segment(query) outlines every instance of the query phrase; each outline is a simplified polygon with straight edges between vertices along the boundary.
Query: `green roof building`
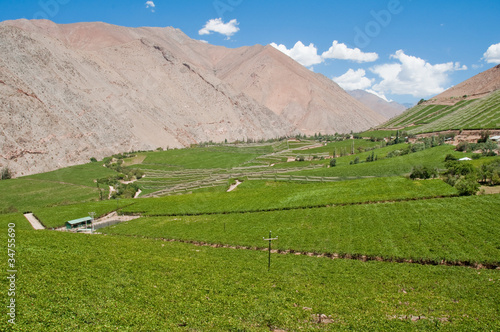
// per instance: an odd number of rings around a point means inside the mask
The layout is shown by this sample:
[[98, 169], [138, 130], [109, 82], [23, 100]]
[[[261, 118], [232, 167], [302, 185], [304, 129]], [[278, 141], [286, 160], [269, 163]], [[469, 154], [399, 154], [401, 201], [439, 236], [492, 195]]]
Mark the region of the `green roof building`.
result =
[[92, 218], [90, 217], [85, 217], [81, 218], [72, 220], [66, 222], [66, 229], [71, 229], [80, 227], [92, 221]]

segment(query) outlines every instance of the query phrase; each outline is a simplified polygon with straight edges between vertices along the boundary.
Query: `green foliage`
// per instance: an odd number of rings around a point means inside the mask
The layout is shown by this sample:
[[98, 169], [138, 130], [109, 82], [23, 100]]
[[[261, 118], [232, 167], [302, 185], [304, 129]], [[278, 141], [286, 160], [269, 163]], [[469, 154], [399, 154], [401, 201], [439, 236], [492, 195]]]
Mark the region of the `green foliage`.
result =
[[296, 208], [306, 208], [338, 204], [346, 204], [392, 200], [401, 200], [422, 197], [449, 196], [457, 194], [456, 190], [440, 180], [427, 181], [420, 183], [401, 177], [392, 177], [388, 178], [371, 178], [355, 180], [324, 183], [308, 183], [261, 181], [245, 181], [233, 192], [196, 193], [189, 195], [177, 195], [158, 198], [137, 199], [134, 204], [122, 210], [127, 213], [142, 213], [146, 215], [179, 215], [213, 213], [221, 213], [278, 210]]
[[0, 172], [0, 180], [5, 180], [10, 179], [12, 178], [12, 174], [11, 170], [7, 167], [3, 167]]
[[414, 180], [415, 179], [426, 179], [435, 178], [439, 175], [437, 169], [432, 169], [428, 167], [424, 166], [415, 166], [412, 171], [410, 175], [410, 178]]
[[474, 174], [468, 174], [468, 175], [458, 178], [458, 179], [455, 184], [455, 187], [458, 191], [461, 196], [467, 196], [474, 195], [479, 191], [480, 185], [478, 182], [477, 176]]
[[445, 172], [446, 179], [445, 181], [456, 188], [461, 196], [475, 195], [478, 191], [480, 187], [478, 181], [477, 170], [472, 164], [467, 162], [451, 160], [446, 162], [447, 169]]
[[334, 158], [332, 159], [331, 159], [329, 163], [330, 167], [335, 167], [336, 165], [336, 161], [338, 161]]
[[52, 206], [83, 202], [94, 201], [98, 199], [98, 191], [96, 187], [88, 187], [79, 185], [34, 179], [25, 177], [21, 178], [0, 181], [0, 191], [2, 199], [0, 201], [0, 211], [9, 212], [16, 210], [20, 212], [30, 211], [38, 207]]
[[465, 142], [460, 142], [456, 147], [456, 151], [464, 152], [469, 150], [469, 143]]
[[92, 162], [97, 162], [97, 159], [95, 157], [91, 157], [90, 160]]
[[481, 181], [482, 182], [489, 185], [500, 185], [500, 159], [499, 159], [486, 163], [482, 164], [479, 169], [479, 177]]
[[[337, 206], [304, 210], [298, 209], [286, 211], [261, 212], [241, 214], [227, 214], [142, 218], [101, 230], [110, 234], [135, 235], [156, 238], [162, 238], [256, 247], [265, 247], [261, 236], [270, 230], [280, 238], [272, 245], [275, 249], [322, 253], [335, 253], [399, 259], [439, 262], [443, 259], [450, 262], [456, 261], [500, 264], [500, 219], [495, 217], [500, 213], [500, 195], [487, 195], [483, 196], [442, 198], [437, 199], [371, 204], [359, 204], [348, 206]], [[432, 182], [436, 180], [416, 182], [423, 186], [425, 182]]]
[[50, 228], [55, 228], [64, 226], [66, 221], [88, 216], [89, 216], [88, 212], [95, 212], [95, 218], [98, 218], [112, 212], [123, 208], [131, 204], [133, 204], [134, 200], [129, 200], [123, 199], [118, 201], [114, 200], [109, 200], [83, 203], [52, 207], [34, 208], [32, 211], [45, 227]]
[[[498, 321], [500, 294], [494, 291], [499, 273], [491, 270], [478, 271], [462, 267], [428, 266], [320, 258], [290, 255], [273, 255], [271, 272], [267, 273], [267, 252], [204, 247], [137, 238], [28, 231], [18, 230], [21, 277], [17, 279], [16, 304], [16, 330], [26, 331], [101, 330], [134, 331], [265, 331], [280, 329], [289, 331], [336, 330], [405, 330], [420, 329], [475, 330], [479, 329], [498, 330], [500, 326]], [[330, 324], [318, 323], [318, 317], [321, 313], [332, 318]], [[0, 323], [0, 330], [9, 331], [11, 327], [4, 318]], [[1, 287], [8, 290], [8, 279], [2, 277]], [[417, 322], [405, 317], [426, 316]], [[0, 240], [5, 244], [6, 236], [2, 233]]]
[[219, 147], [180, 149], [157, 152], [148, 152], [143, 164], [157, 164], [165, 167], [176, 166], [188, 169], [230, 168], [235, 167], [250, 161], [263, 154], [273, 152], [272, 146], [266, 146], [244, 147], [243, 148], [235, 147]]
[[33, 179], [54, 182], [59, 183], [63, 183], [86, 186], [94, 188], [95, 186], [94, 180], [110, 176], [115, 176], [116, 172], [103, 166], [101, 163], [88, 163], [86, 164], [72, 166], [49, 172], [36, 174], [23, 177], [25, 179]]
[[426, 105], [421, 103], [384, 124], [385, 127], [404, 127], [412, 134], [430, 132], [434, 132], [453, 129], [457, 130], [462, 129], [485, 129], [498, 128], [498, 120], [500, 112], [500, 92], [496, 91], [488, 96], [474, 100], [462, 100], [453, 105]]
[[455, 161], [459, 159], [452, 154], [447, 154], [445, 158], [445, 162], [450, 161]]

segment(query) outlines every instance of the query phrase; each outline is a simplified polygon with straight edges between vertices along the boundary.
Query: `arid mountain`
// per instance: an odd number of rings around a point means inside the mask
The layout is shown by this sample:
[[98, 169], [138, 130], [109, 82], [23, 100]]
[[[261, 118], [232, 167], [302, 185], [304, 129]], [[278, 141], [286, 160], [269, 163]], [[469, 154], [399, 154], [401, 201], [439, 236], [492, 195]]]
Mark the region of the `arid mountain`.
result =
[[500, 89], [500, 65], [496, 66], [478, 74], [467, 80], [455, 86], [428, 100], [425, 104], [447, 104], [452, 105], [461, 100], [476, 99], [483, 97], [494, 91]]
[[408, 108], [403, 105], [393, 101], [389, 102], [371, 93], [359, 89], [357, 90], [347, 91], [347, 93], [362, 103], [369, 108], [381, 115], [387, 119], [389, 119], [402, 113]]
[[193, 40], [175, 28], [127, 28], [101, 23], [84, 23], [60, 25], [45, 20], [0, 22], [0, 120], [2, 130], [0, 134], [0, 164], [10, 166], [18, 175], [29, 174], [87, 161], [92, 157], [100, 158], [116, 152], [161, 147], [183, 147], [203, 141], [214, 141], [269, 138], [299, 133], [330, 133], [362, 130], [381, 123], [383, 118], [349, 96], [332, 81], [308, 70], [272, 47], [257, 46], [229, 49]]

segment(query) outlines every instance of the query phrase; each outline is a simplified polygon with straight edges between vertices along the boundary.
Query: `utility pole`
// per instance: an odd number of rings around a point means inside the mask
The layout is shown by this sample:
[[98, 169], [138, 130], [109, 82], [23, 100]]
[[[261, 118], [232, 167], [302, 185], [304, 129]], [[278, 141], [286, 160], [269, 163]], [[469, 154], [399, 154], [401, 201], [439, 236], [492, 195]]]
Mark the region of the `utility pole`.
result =
[[263, 240], [265, 241], [267, 241], [269, 242], [268, 247], [268, 271], [270, 270], [271, 260], [271, 241], [279, 239], [277, 238], [279, 237], [273, 238], [271, 236], [271, 231], [269, 231], [269, 238], [265, 239], [263, 236]]

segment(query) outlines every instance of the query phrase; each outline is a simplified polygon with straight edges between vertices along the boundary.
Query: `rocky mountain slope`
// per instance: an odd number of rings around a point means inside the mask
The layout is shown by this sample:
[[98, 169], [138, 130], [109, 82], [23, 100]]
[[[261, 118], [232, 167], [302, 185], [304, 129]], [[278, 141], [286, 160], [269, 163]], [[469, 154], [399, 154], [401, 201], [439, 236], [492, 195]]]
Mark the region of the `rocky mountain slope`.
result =
[[494, 132], [500, 128], [500, 64], [483, 72], [455, 86], [432, 98], [413, 107], [402, 114], [391, 119], [377, 128], [406, 129], [410, 133], [425, 133], [452, 130], [481, 130], [486, 129]]
[[0, 23], [0, 164], [7, 165], [19, 175], [46, 171], [123, 151], [172, 147], [184, 147], [197, 142], [269, 138], [300, 133], [331, 133], [363, 130], [383, 122], [383, 118], [349, 96], [332, 81], [303, 67], [285, 55], [269, 46], [258, 46], [230, 49], [211, 45], [191, 39], [179, 30], [172, 28], [127, 28], [101, 23], [83, 23], [60, 25], [44, 20], [18, 20]]
[[403, 105], [393, 101], [389, 102], [371, 93], [359, 89], [355, 90], [347, 91], [349, 95], [350, 95], [362, 103], [369, 108], [386, 118], [389, 119], [402, 113], [408, 108]]
[[500, 89], [500, 64], [494, 67], [482, 72], [467, 80], [455, 86], [428, 100], [425, 104], [454, 104], [461, 100], [477, 99], [485, 96], [492, 92]]

